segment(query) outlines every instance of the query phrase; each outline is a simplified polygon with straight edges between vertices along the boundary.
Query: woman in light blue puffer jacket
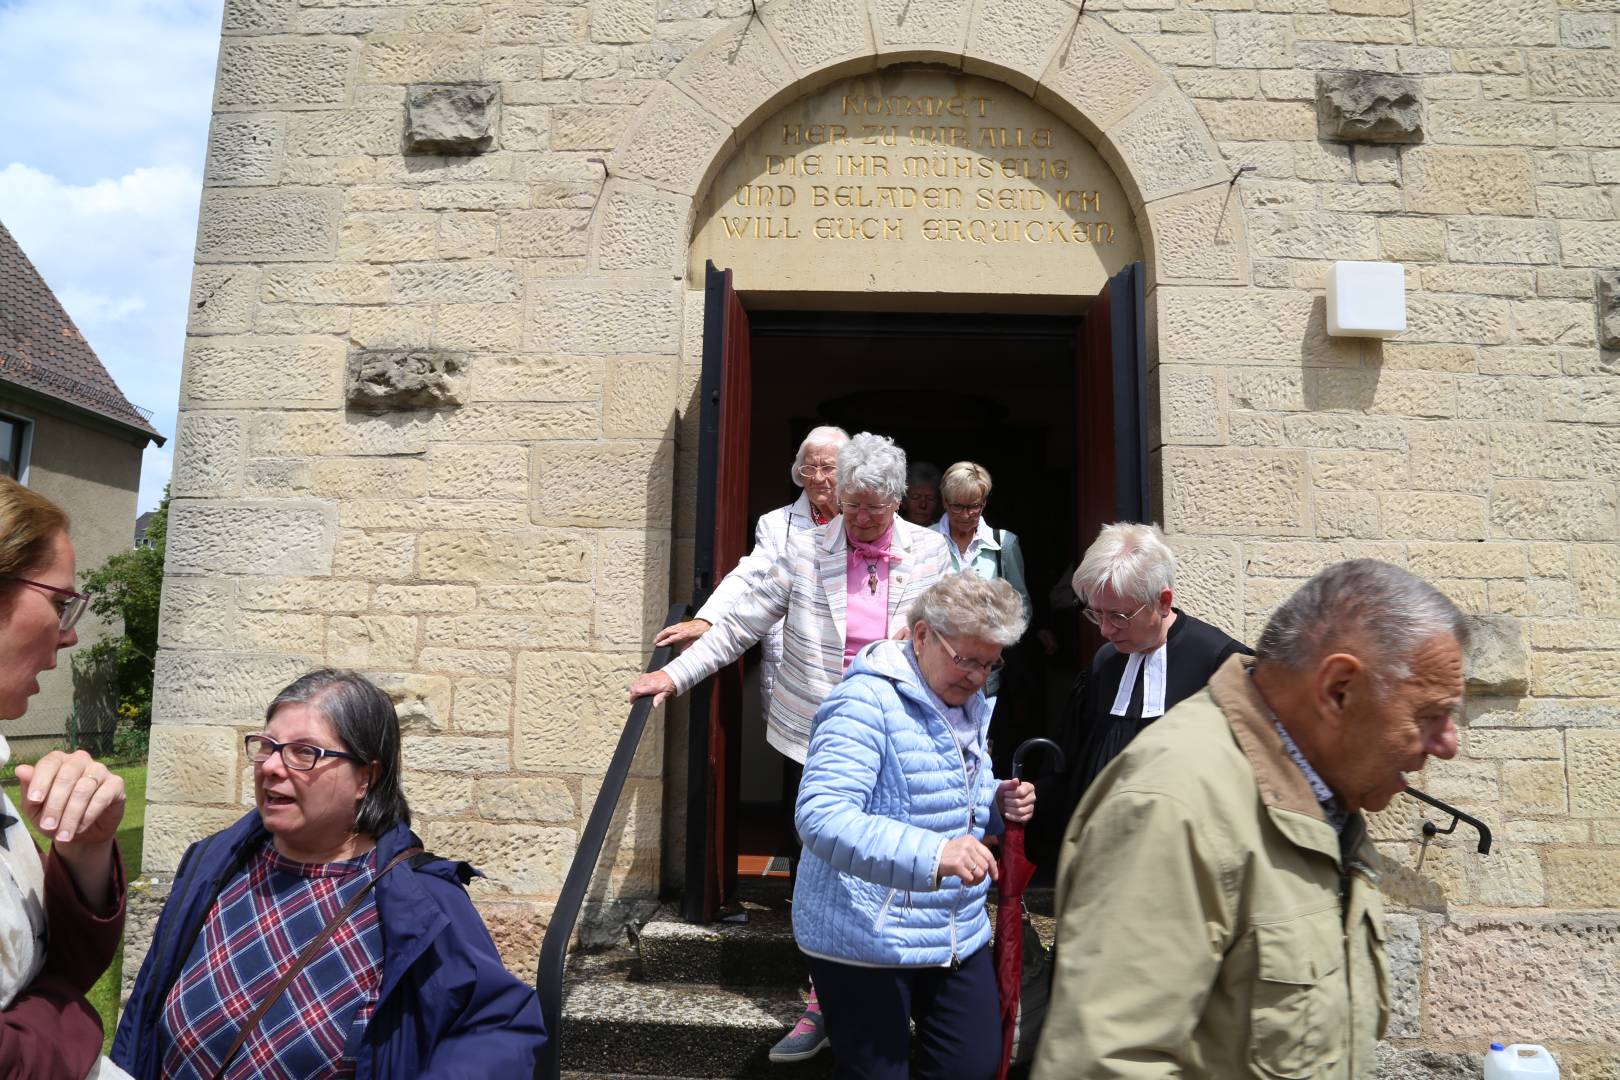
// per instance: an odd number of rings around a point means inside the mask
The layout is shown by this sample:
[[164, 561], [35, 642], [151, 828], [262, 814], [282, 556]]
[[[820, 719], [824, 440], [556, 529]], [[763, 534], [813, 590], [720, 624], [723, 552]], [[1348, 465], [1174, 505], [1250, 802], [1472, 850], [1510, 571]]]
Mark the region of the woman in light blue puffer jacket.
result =
[[1028, 624], [1025, 602], [1009, 584], [967, 573], [949, 575], [922, 595], [910, 610], [910, 641], [878, 641], [864, 648], [816, 714], [795, 816], [804, 851], [794, 893], [794, 936], [807, 957], [841, 1075], [906, 1078], [909, 1060], [909, 1021], [915, 1021], [919, 1041], [916, 1076], [987, 1077], [998, 1071], [1001, 1043], [985, 896], [995, 873], [994, 856], [981, 840], [1008, 821], [1027, 821], [1034, 811], [1033, 785], [993, 778], [986, 738], [991, 709], [981, 687]]

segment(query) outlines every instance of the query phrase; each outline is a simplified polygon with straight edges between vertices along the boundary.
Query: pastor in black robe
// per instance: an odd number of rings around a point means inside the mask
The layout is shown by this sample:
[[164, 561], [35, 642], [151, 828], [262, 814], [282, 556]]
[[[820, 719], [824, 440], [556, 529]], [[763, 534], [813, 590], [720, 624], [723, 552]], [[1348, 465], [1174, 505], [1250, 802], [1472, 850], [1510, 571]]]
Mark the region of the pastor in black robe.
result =
[[[1176, 609], [1164, 648], [1163, 708], [1145, 709], [1150, 653], [1132, 666], [1131, 656], [1106, 643], [1099, 649], [1068, 716], [1059, 741], [1064, 751], [1066, 764], [1063, 776], [1047, 776], [1038, 786], [1037, 815], [1042, 825], [1032, 829], [1032, 838], [1047, 863], [1055, 863], [1056, 847], [1076, 806], [1096, 777], [1141, 731], [1176, 704], [1200, 691], [1219, 667], [1234, 653], [1253, 655], [1251, 650], [1219, 629]], [[1134, 674], [1121, 715], [1113, 713], [1127, 670]]]

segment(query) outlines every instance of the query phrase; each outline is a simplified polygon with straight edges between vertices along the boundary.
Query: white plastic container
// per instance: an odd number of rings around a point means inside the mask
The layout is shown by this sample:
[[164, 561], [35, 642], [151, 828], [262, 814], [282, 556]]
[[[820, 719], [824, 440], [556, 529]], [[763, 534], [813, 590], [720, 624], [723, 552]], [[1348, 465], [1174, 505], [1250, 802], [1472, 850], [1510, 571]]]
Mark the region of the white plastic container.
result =
[[1515, 1044], [1505, 1047], [1499, 1043], [1492, 1043], [1484, 1062], [1484, 1079], [1490, 1080], [1559, 1080], [1559, 1069], [1551, 1054], [1543, 1046], [1528, 1044]]

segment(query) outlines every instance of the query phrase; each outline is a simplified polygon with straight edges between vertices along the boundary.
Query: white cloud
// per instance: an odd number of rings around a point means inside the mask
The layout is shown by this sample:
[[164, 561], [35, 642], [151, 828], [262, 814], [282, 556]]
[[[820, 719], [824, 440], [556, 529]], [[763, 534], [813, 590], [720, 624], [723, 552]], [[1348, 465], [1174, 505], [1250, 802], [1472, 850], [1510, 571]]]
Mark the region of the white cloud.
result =
[[0, 10], [0, 68], [13, 101], [26, 99], [28, 108], [9, 110], [3, 121], [9, 157], [35, 164], [44, 171], [76, 183], [123, 174], [136, 167], [178, 161], [200, 168], [205, 144], [223, 0], [22, 0]]
[[[38, 269], [130, 401], [153, 411], [156, 429], [169, 436], [174, 430], [197, 211], [201, 179], [189, 166], [173, 165], [138, 169], [125, 176], [74, 186], [26, 165], [14, 163], [0, 170], [0, 217]], [[155, 487], [158, 497], [167, 478], [171, 454], [149, 450], [143, 465], [142, 509], [149, 509], [148, 490]]]
[[[27, 105], [0, 112], [0, 214], [129, 399], [154, 413], [154, 426], [167, 436], [173, 434], [200, 189], [223, 0], [0, 0], [0, 100]], [[149, 448], [144, 461], [139, 509], [153, 509], [170, 474], [170, 449]]]

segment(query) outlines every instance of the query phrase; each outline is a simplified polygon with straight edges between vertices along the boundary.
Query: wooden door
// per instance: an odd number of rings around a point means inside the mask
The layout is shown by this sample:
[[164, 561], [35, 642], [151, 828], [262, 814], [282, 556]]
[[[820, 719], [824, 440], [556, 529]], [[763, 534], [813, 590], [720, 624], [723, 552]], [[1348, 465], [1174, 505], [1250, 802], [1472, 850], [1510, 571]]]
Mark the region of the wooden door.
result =
[[[707, 264], [703, 355], [700, 382], [700, 423], [693, 596], [699, 606], [748, 550], [747, 508], [751, 402], [750, 331], [747, 314], [736, 295], [730, 270], [717, 270], [712, 263]], [[737, 662], [693, 689], [690, 701], [686, 876], [682, 915], [690, 921], [710, 922], [735, 889], [737, 860], [737, 812], [741, 741], [742, 661]]]
[[[1147, 522], [1151, 509], [1148, 454], [1146, 340], [1143, 264], [1134, 262], [1112, 277], [1089, 307], [1081, 327], [1076, 378], [1078, 552], [1083, 552], [1093, 542], [1102, 526], [1117, 521]], [[1101, 636], [1089, 622], [1081, 621], [1082, 660], [1086, 665], [1101, 643]]]

